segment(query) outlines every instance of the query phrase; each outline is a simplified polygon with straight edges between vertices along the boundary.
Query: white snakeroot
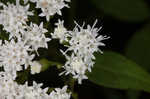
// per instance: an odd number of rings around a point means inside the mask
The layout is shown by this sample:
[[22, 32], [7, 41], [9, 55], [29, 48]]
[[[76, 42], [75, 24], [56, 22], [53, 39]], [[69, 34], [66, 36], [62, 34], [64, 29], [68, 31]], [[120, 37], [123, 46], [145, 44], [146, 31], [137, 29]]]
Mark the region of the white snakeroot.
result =
[[60, 74], [61, 76], [64, 72], [66, 74], [64, 75], [72, 74], [73, 76], [73, 78], [78, 79], [78, 83], [81, 84], [83, 79], [88, 79], [88, 78], [85, 74], [88, 68], [88, 64], [86, 64], [82, 58], [83, 57], [77, 56], [75, 56], [74, 53], [70, 56], [69, 56], [62, 51], [61, 51], [65, 56], [67, 60], [67, 61], [63, 67], [65, 70], [65, 71]]
[[45, 33], [49, 31], [43, 28], [43, 24], [42, 21], [39, 27], [37, 24], [32, 24], [31, 22], [30, 26], [27, 27], [27, 30], [24, 34], [24, 39], [27, 44], [27, 45], [31, 46], [33, 50], [37, 51], [39, 47], [40, 48], [48, 48], [47, 42], [51, 40], [50, 38], [46, 38]]
[[55, 88], [55, 90], [50, 93], [50, 98], [48, 99], [70, 99], [71, 95], [71, 93], [67, 93], [67, 86], [65, 86], [61, 89], [59, 88]]
[[[61, 52], [66, 56], [67, 61], [63, 67], [64, 67], [66, 74], [66, 75], [70, 73], [74, 76], [72, 77], [78, 79], [78, 83], [81, 84], [83, 79], [87, 79], [88, 78], [85, 73], [87, 71], [91, 72], [91, 70], [95, 62], [93, 60], [95, 59], [94, 52], [98, 52], [98, 51], [102, 53], [102, 51], [98, 48], [101, 46], [105, 46], [105, 45], [102, 41], [109, 38], [110, 37], [103, 36], [98, 34], [99, 30], [100, 32], [101, 27], [99, 28], [95, 28], [95, 26], [97, 22], [97, 20], [96, 20], [93, 26], [87, 25], [86, 29], [85, 27], [84, 29], [84, 24], [81, 26], [76, 23], [74, 30], [69, 32], [69, 35], [71, 35], [69, 42], [68, 48], [65, 52]], [[70, 57], [66, 54], [69, 52], [73, 52], [72, 53]]]
[[72, 51], [76, 54], [77, 54], [83, 58], [86, 63], [87, 65], [88, 63], [88, 71], [92, 72], [91, 71], [91, 66], [92, 68], [94, 64], [93, 60], [95, 59], [94, 52], [98, 52], [98, 51], [102, 53], [102, 51], [98, 48], [101, 46], [105, 46], [105, 45], [102, 41], [109, 38], [110, 37], [99, 35], [98, 32], [100, 31], [101, 27], [99, 28], [95, 28], [95, 26], [97, 22], [97, 19], [91, 28], [90, 24], [89, 26], [88, 24], [86, 28], [84, 28], [84, 23], [82, 26], [78, 25], [75, 21], [76, 25], [76, 27], [74, 29], [71, 33], [72, 37], [70, 41], [69, 42], [70, 45], [68, 49], [66, 50], [68, 51]]
[[49, 95], [47, 94], [48, 88], [43, 89], [40, 87], [44, 84], [38, 84], [35, 82], [33, 82], [33, 86], [28, 86], [26, 82], [26, 85], [23, 85], [23, 89], [25, 90], [23, 94], [24, 94], [23, 98], [20, 98], [23, 99], [25, 98], [26, 99], [49, 99]]
[[88, 26], [84, 29], [84, 24], [81, 26], [79, 26], [75, 21], [76, 25], [76, 28], [75, 26], [74, 31], [71, 32], [72, 37], [70, 41], [69, 42], [70, 45], [68, 49], [69, 51], [73, 51], [75, 54], [79, 54], [79, 55], [84, 57], [88, 55], [88, 58], [90, 55], [93, 60], [94, 58], [94, 57], [93, 53], [98, 51], [102, 52], [99, 48], [99, 46], [105, 46], [104, 42], [103, 44], [102, 41], [103, 40], [108, 39], [108, 37], [100, 35], [97, 33], [100, 31], [101, 27], [99, 28], [95, 28], [95, 26], [97, 22], [97, 19], [92, 27], [90, 25], [86, 25]]
[[33, 61], [30, 65], [31, 65], [31, 74], [33, 74], [40, 73], [42, 65], [37, 61]]
[[29, 5], [25, 6], [20, 5], [19, 0], [16, 0], [16, 5], [8, 3], [6, 4], [8, 5], [5, 5], [1, 3], [1, 5], [3, 8], [4, 9], [0, 10], [0, 25], [1, 23], [4, 27], [4, 31], [5, 30], [10, 33], [9, 38], [10, 40], [13, 37], [18, 37], [20, 35], [19, 32], [23, 33], [21, 32], [24, 31], [24, 30], [26, 26], [26, 22], [28, 21], [28, 17], [29, 15], [33, 15], [33, 13], [27, 10], [29, 10]]
[[11, 77], [7, 72], [0, 72], [0, 99], [70, 99], [71, 95], [71, 93], [67, 93], [67, 86], [64, 86], [62, 89], [58, 88], [57, 88], [48, 95], [47, 93], [48, 89], [49, 88], [45, 88], [43, 89], [41, 88], [43, 84], [38, 84], [35, 82], [34, 81], [32, 86], [28, 86], [28, 85], [27, 81], [24, 85], [18, 85]]
[[64, 21], [58, 20], [58, 23], [54, 24], [57, 26], [54, 30], [54, 33], [51, 34], [53, 39], [59, 39], [60, 43], [64, 43], [62, 42], [67, 41], [68, 43], [68, 39], [69, 35], [67, 30], [64, 26]]
[[39, 16], [43, 16], [41, 17], [46, 16], [46, 20], [49, 21], [50, 20], [50, 16], [52, 16], [56, 14], [56, 13], [60, 15], [62, 14], [61, 11], [61, 9], [65, 7], [69, 7], [66, 3], [66, 2], [70, 2], [70, 0], [30, 0], [31, 2], [35, 2], [36, 4], [36, 8], [41, 8], [42, 12]]
[[22, 66], [25, 66], [23, 67], [27, 68], [34, 57], [33, 53], [32, 55], [29, 55], [28, 51], [32, 50], [28, 47], [30, 46], [25, 45], [24, 42], [20, 41], [16, 42], [12, 39], [10, 42], [6, 41], [3, 43], [5, 44], [1, 44], [0, 49], [0, 63], [2, 67], [3, 65], [5, 72], [12, 74], [13, 78], [17, 77], [16, 76], [16, 71], [18, 71], [22, 70]]
[[48, 88], [43, 89], [41, 88], [42, 84], [38, 84], [35, 82], [33, 82], [33, 86], [28, 86], [27, 82], [25, 85], [19, 85], [14, 81], [12, 80], [11, 76], [8, 75], [8, 73], [2, 72], [0, 72], [0, 99], [50, 99], [50, 96], [47, 94]]
[[[10, 33], [9, 37], [9, 41], [0, 41], [0, 67], [4, 67], [4, 71], [0, 73], [0, 99], [71, 99], [71, 93], [67, 92], [67, 86], [65, 86], [61, 89], [62, 88], [55, 88], [49, 95], [47, 94], [48, 88], [42, 89], [42, 84], [38, 84], [34, 81], [32, 86], [28, 86], [28, 83], [23, 85], [19, 85], [14, 81], [17, 75], [17, 71], [25, 70], [29, 66], [31, 66], [31, 74], [40, 73], [42, 65], [37, 61], [33, 61], [35, 55], [32, 53], [35, 51], [37, 52], [39, 48], [48, 48], [47, 42], [52, 40], [44, 35], [49, 31], [44, 28], [42, 21], [39, 26], [31, 22], [29, 27], [27, 22], [28, 20], [28, 16], [34, 15], [29, 9], [29, 4], [26, 3], [30, 2], [36, 3], [36, 8], [40, 8], [42, 12], [38, 16], [45, 17], [48, 22], [51, 16], [54, 16], [55, 14], [62, 15], [61, 9], [65, 7], [69, 7], [67, 3], [71, 0], [23, 0], [26, 6], [20, 5], [20, 0], [16, 0], [16, 5], [8, 3], [6, 4], [0, 3], [1, 10], [0, 11], [0, 24], [3, 25], [5, 31]], [[85, 72], [90, 72], [95, 62], [94, 63], [95, 58], [94, 53], [98, 51], [102, 53], [102, 51], [98, 48], [105, 45], [102, 41], [109, 38], [105, 36], [99, 35], [100, 28], [95, 28], [97, 21], [97, 19], [93, 26], [87, 25], [87, 28], [83, 23], [82, 27], [75, 22], [76, 25], [73, 31], [68, 31], [64, 26], [64, 21], [58, 20], [56, 27], [51, 35], [53, 39], [59, 39], [59, 43], [67, 42], [66, 46], [67, 48], [66, 52], [61, 51], [67, 60], [63, 67], [66, 70], [59, 75], [66, 73], [64, 75], [72, 74], [73, 78], [77, 79], [80, 85], [84, 79], [88, 79]]]

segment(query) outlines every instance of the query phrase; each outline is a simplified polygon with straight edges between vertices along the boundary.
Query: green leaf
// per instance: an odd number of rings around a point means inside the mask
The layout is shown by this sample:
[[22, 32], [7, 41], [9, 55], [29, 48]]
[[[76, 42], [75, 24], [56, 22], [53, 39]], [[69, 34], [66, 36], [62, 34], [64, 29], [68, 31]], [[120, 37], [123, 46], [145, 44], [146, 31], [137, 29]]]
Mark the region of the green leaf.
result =
[[96, 5], [96, 7], [103, 11], [104, 13], [112, 16], [121, 20], [128, 21], [143, 21], [143, 20], [148, 18], [150, 15], [149, 11], [148, 6], [144, 0], [89, 0], [92, 2]]
[[42, 66], [42, 67], [41, 71], [45, 71], [46, 70], [51, 66], [57, 66], [57, 68], [61, 68], [62, 64], [61, 64], [57, 62], [50, 61], [46, 59], [42, 59], [39, 61]]
[[130, 40], [126, 49], [126, 53], [127, 57], [128, 57], [137, 63], [145, 68], [150, 71], [150, 24], [148, 25], [147, 25], [139, 31], [136, 33], [135, 34]]
[[92, 73], [89, 73], [88, 78], [89, 76], [89, 80], [93, 81], [95, 83], [106, 87], [122, 89], [126, 89], [143, 90], [149, 92], [150, 92], [150, 75], [139, 66], [133, 62], [120, 55], [116, 53], [110, 52], [105, 52], [103, 55], [99, 54], [96, 55], [96, 63], [92, 71]]

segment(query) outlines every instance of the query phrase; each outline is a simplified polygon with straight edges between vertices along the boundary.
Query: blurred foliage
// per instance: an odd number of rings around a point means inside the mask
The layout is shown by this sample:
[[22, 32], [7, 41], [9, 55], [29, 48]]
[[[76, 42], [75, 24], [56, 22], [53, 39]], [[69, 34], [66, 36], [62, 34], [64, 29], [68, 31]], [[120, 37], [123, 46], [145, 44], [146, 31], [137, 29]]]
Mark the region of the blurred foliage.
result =
[[105, 11], [103, 12], [109, 15], [117, 18], [121, 20], [130, 21], [143, 21], [145, 19], [149, 18], [150, 14], [149, 11], [148, 6], [144, 0], [91, 0], [92, 3], [95, 4], [96, 7], [103, 11]]
[[133, 35], [129, 41], [129, 43], [126, 49], [126, 55], [129, 56], [127, 57], [131, 59], [142, 66], [144, 68], [149, 71], [150, 71], [150, 61], [149, 63], [150, 57], [150, 24], [146, 24], [143, 28], [138, 31], [136, 31], [138, 32], [134, 34], [136, 35]]
[[[150, 92], [150, 75], [139, 66], [133, 62], [130, 61], [124, 57], [118, 54], [111, 52], [106, 52], [104, 53], [106, 54], [102, 55], [97, 54], [96, 57], [96, 62], [94, 67], [92, 73], [89, 73], [89, 79], [97, 84], [102, 85], [107, 87], [123, 89], [127, 89], [144, 90]], [[146, 78], [148, 79], [145, 79]]]

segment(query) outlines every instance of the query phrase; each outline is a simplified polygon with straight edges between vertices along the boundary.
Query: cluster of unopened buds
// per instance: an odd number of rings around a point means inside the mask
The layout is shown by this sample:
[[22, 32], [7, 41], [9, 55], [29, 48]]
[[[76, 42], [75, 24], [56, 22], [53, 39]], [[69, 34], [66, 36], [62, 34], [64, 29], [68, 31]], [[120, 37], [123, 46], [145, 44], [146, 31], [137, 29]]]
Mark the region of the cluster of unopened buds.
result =
[[[66, 63], [61, 67], [65, 70], [59, 74], [59, 76], [64, 75], [72, 75], [73, 78], [78, 80], [78, 84], [82, 84], [82, 80], [87, 79], [86, 72], [91, 72], [93, 67], [95, 58], [94, 53], [100, 51], [99, 46], [104, 46], [106, 45], [100, 41], [104, 40], [109, 38], [108, 37], [97, 34], [101, 28], [95, 28], [97, 21], [97, 19], [92, 27], [89, 25], [85, 26], [83, 23], [82, 27], [75, 22], [76, 25], [73, 30], [67, 30], [64, 26], [64, 21], [58, 20], [59, 21], [55, 24], [56, 26], [53, 32], [49, 31], [44, 27], [44, 23], [42, 21], [38, 25], [34, 23], [29, 21], [29, 16], [34, 16], [34, 11], [30, 11], [30, 3], [33, 3], [37, 6], [34, 8], [40, 9], [41, 13], [37, 17], [45, 17], [46, 21], [49, 22], [51, 17], [56, 14], [61, 15], [61, 9], [65, 7], [69, 7], [67, 3], [71, 1], [69, 0], [16, 0], [16, 3], [12, 4], [10, 3], [4, 4], [0, 1], [0, 23], [3, 27], [3, 31], [5, 31], [10, 37], [6, 40], [0, 40], [0, 65], [3, 69], [0, 73], [0, 99], [71, 99], [71, 92], [68, 92], [67, 85], [62, 88], [56, 88], [49, 94], [47, 93], [49, 88], [41, 89], [42, 84], [38, 84], [34, 81], [32, 86], [29, 86], [27, 81], [24, 85], [19, 85], [15, 80], [17, 76], [17, 72], [30, 68], [31, 74], [40, 73], [42, 66], [36, 59], [35, 61], [35, 56], [41, 56], [38, 52], [38, 48], [44, 48], [48, 49], [48, 43], [53, 39], [59, 39], [60, 43], [66, 47], [66, 50], [60, 50], [62, 54], [66, 57]], [[50, 33], [50, 37], [48, 37], [44, 34]], [[23, 1], [24, 4], [19, 3]]]

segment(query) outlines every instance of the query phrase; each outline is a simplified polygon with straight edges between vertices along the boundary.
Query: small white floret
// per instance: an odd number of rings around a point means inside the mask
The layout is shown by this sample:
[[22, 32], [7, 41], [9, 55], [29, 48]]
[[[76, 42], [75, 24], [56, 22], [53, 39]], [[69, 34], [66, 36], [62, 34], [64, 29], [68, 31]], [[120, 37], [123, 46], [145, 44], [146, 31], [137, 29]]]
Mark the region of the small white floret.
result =
[[41, 73], [39, 72], [41, 72], [41, 68], [42, 66], [38, 61], [34, 61], [30, 64], [31, 66], [31, 74]]

